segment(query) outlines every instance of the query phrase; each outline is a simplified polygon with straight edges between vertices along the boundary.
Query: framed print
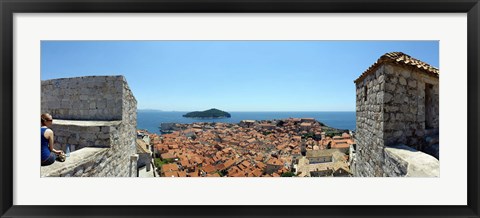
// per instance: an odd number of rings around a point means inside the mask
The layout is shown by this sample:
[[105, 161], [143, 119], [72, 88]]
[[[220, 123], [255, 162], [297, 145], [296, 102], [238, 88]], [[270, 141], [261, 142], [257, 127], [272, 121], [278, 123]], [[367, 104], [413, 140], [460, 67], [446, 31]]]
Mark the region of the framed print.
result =
[[[478, 217], [478, 12], [478, 1], [416, 1], [408, 2], [342, 1], [338, 2], [314, 1], [303, 2], [281, 1], [185, 1], [175, 2], [158, 0], [145, 2], [113, 1], [72, 2], [54, 1], [2, 1], [1, 75], [2, 89], [1, 211], [2, 217], [37, 217], [66, 216], [98, 217], [115, 216], [144, 217], [260, 217], [283, 216], [293, 217], [418, 216]], [[39, 110], [41, 115], [41, 156], [39, 165], [36, 132]]]

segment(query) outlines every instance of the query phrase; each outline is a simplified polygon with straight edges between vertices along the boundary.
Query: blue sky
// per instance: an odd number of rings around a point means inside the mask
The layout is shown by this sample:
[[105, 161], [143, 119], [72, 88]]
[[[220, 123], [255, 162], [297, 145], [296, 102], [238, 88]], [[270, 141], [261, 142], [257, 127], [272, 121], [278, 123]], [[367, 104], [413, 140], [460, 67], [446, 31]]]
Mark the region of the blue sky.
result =
[[388, 52], [401, 51], [439, 68], [439, 41], [41, 41], [41, 80], [93, 75], [124, 75], [138, 103], [138, 109], [157, 109], [167, 111], [190, 111], [216, 108], [227, 111], [355, 111], [355, 86], [353, 81], [382, 55]]

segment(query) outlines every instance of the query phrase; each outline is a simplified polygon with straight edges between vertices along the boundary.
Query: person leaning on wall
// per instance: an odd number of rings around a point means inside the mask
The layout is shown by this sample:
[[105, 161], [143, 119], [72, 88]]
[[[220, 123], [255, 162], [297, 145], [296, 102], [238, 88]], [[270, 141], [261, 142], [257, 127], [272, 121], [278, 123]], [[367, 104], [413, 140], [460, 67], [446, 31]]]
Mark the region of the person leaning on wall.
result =
[[58, 157], [58, 156], [63, 155], [64, 155], [64, 151], [54, 149], [53, 144], [54, 146], [54, 135], [53, 131], [49, 128], [52, 124], [53, 122], [53, 118], [50, 114], [46, 113], [42, 114], [41, 115], [41, 165], [44, 166], [48, 165], [53, 164]]

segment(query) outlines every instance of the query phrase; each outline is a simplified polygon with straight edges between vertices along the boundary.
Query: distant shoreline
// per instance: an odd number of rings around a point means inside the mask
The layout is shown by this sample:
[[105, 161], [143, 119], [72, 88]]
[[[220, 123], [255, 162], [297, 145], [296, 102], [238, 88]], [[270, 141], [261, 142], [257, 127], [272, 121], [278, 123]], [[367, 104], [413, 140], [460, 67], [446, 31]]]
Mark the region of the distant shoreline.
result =
[[[353, 110], [351, 111], [230, 111], [230, 113], [353, 113], [357, 111]], [[165, 110], [145, 109], [137, 109], [137, 111], [146, 112], [162, 112], [169, 113], [174, 112], [183, 113], [187, 113], [191, 111], [170, 110]]]
[[232, 118], [230, 117], [225, 116], [215, 117], [187, 117], [183, 116], [186, 118], [199, 119], [219, 119], [228, 118]]
[[328, 126], [339, 129], [343, 129], [356, 130], [356, 112], [229, 112], [232, 116], [228, 118], [203, 119], [199, 118], [190, 118], [182, 117], [183, 112], [174, 112], [164, 111], [160, 112], [142, 111], [138, 111], [137, 118], [137, 127], [140, 129], [148, 129], [150, 132], [159, 133], [159, 129], [158, 127], [160, 123], [192, 123], [196, 122], [237, 123], [243, 120], [272, 120], [277, 119], [277, 120], [295, 117], [314, 118]]

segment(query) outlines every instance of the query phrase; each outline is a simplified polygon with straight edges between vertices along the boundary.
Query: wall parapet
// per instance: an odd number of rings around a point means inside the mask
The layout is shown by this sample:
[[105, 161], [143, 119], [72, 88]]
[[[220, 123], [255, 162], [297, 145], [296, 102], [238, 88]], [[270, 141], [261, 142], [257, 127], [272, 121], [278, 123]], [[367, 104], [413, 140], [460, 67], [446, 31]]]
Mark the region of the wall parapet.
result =
[[109, 149], [103, 148], [85, 148], [72, 153], [64, 162], [59, 162], [57, 161], [51, 165], [47, 166], [41, 167], [41, 177], [60, 177], [83, 176], [89, 176], [93, 174], [97, 171], [103, 170], [98, 168], [104, 168], [106, 164], [102, 164], [102, 160], [105, 156], [108, 150]]
[[415, 149], [406, 145], [399, 145], [393, 146], [385, 147], [385, 164], [384, 171], [387, 176], [394, 176], [417, 177], [439, 177], [439, 160], [430, 155]]
[[118, 133], [122, 121], [87, 121], [67, 120], [63, 120], [55, 119], [52, 128], [54, 130], [55, 140], [55, 148], [65, 150], [66, 143], [70, 145], [72, 151], [74, 151], [86, 147], [112, 147], [112, 140]]
[[54, 120], [51, 128], [54, 132], [55, 148], [65, 150], [68, 143], [72, 150], [70, 157], [64, 162], [56, 162], [51, 165], [41, 167], [41, 176], [96, 176], [100, 177], [111, 176], [127, 177], [136, 175], [137, 162], [132, 162], [132, 156], [136, 156], [136, 110], [137, 102], [123, 76], [85, 76], [87, 77], [65, 78], [42, 81], [42, 94], [41, 99], [42, 113], [50, 113]]

